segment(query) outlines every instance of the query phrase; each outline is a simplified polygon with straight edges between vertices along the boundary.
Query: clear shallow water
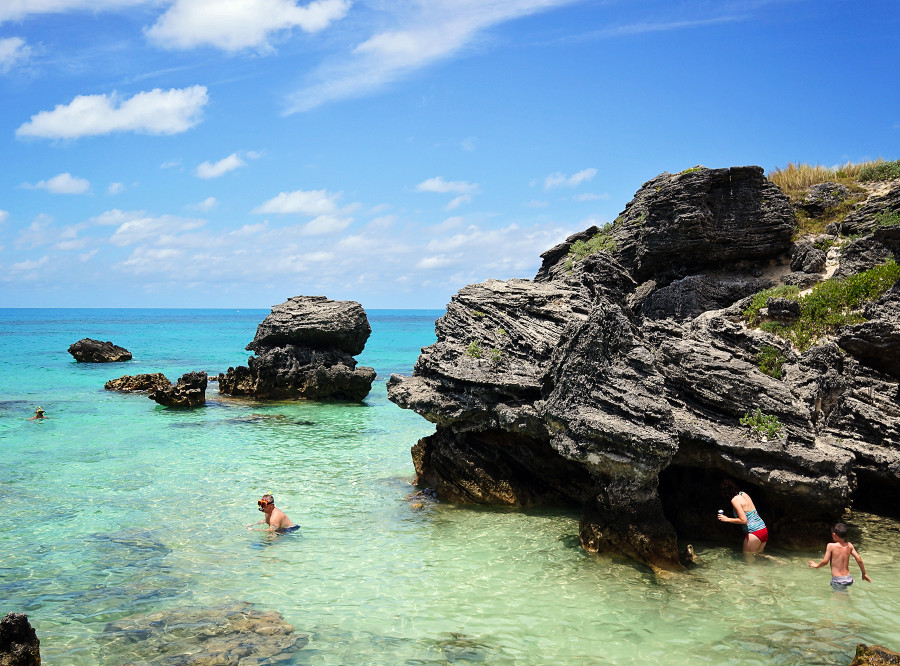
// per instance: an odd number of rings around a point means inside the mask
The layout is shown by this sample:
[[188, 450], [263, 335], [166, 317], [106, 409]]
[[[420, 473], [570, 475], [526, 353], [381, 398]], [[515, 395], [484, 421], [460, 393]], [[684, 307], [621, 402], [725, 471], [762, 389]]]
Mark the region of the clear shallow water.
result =
[[[103, 638], [107, 623], [160, 610], [220, 606], [247, 601], [260, 610], [276, 610], [311, 642], [285, 662], [295, 664], [582, 663], [849, 664], [856, 642], [881, 643], [900, 650], [900, 559], [894, 554], [900, 535], [896, 522], [856, 520], [856, 541], [875, 584], [858, 583], [846, 594], [833, 593], [825, 570], [807, 570], [805, 562], [822, 554], [771, 551], [781, 562], [749, 566], [731, 549], [695, 544], [704, 564], [689, 574], [660, 579], [629, 562], [586, 555], [577, 544], [577, 514], [428, 504], [417, 510], [405, 498], [414, 491], [409, 446], [433, 429], [426, 421], [388, 402], [384, 382], [391, 372], [410, 372], [420, 347], [433, 342], [433, 322], [441, 312], [370, 311], [373, 334], [359, 362], [379, 372], [372, 393], [363, 405], [257, 404], [220, 398], [212, 383], [207, 408], [188, 412], [167, 411], [143, 396], [104, 392], [104, 381], [125, 374], [162, 371], [173, 380], [191, 369], [217, 372], [247, 361], [245, 346], [268, 311], [104, 310], [0, 310], [0, 336], [6, 352], [0, 360], [0, 612], [25, 611], [38, 631], [46, 664], [116, 664], [159, 659], [141, 641], [113, 645]], [[65, 350], [82, 336], [108, 340], [132, 350], [136, 360], [125, 364], [78, 365]], [[301, 528], [301, 533], [275, 538], [244, 528], [259, 518], [254, 501], [266, 490]], [[51, 417], [43, 422], [26, 421], [39, 403]]]

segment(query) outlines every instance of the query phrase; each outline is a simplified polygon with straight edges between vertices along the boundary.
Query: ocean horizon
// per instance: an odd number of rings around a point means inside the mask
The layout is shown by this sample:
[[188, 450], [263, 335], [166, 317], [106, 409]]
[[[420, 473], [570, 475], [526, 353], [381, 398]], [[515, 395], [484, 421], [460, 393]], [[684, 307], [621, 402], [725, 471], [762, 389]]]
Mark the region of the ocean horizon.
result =
[[[702, 564], [688, 573], [661, 577], [635, 562], [583, 552], [578, 539], [579, 510], [525, 510], [408, 499], [416, 492], [410, 446], [435, 430], [425, 419], [388, 401], [385, 383], [392, 373], [410, 374], [421, 348], [435, 342], [434, 323], [444, 310], [366, 310], [373, 332], [357, 362], [377, 370], [371, 393], [362, 403], [262, 402], [220, 396], [214, 382], [207, 389], [207, 406], [189, 411], [165, 409], [143, 395], [105, 391], [105, 381], [127, 374], [162, 372], [173, 381], [188, 371], [222, 372], [248, 361], [246, 347], [269, 309], [123, 308], [0, 308], [0, 335], [6, 344], [0, 368], [0, 613], [25, 612], [38, 633], [44, 664], [170, 664], [201, 657], [211, 646], [185, 626], [223, 626], [230, 614], [277, 614], [295, 631], [296, 643], [270, 653], [262, 663], [305, 664], [625, 664], [697, 662], [715, 664], [849, 664], [858, 642], [898, 649], [900, 567], [894, 542], [900, 522], [860, 513], [851, 515], [852, 537], [874, 582], [857, 581], [846, 594], [831, 591], [827, 571], [807, 569], [807, 559], [820, 559], [824, 550], [789, 551], [772, 542], [767, 550], [776, 560], [748, 566], [741, 556], [738, 531], [732, 545], [693, 543]], [[66, 348], [84, 337], [111, 341], [132, 351], [133, 361], [109, 364], [76, 364]], [[300, 528], [297, 534], [273, 536], [245, 528], [260, 518], [255, 501], [266, 491]], [[46, 411], [45, 421], [28, 421], [38, 405]], [[158, 629], [176, 618], [184, 624], [168, 632]]]

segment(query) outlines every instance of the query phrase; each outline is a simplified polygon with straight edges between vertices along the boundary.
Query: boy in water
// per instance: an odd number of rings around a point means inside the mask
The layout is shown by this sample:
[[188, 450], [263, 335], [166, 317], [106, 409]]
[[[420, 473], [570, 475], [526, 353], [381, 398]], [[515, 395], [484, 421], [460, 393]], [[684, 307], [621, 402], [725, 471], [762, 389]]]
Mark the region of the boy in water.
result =
[[274, 499], [271, 493], [267, 493], [257, 502], [259, 510], [265, 513], [264, 518], [257, 522], [247, 526], [248, 530], [254, 526], [265, 522], [269, 527], [265, 531], [274, 532], [289, 532], [299, 529], [299, 526], [294, 524], [283, 511], [275, 507]]
[[861, 571], [863, 580], [871, 582], [861, 558], [852, 544], [846, 541], [848, 527], [842, 523], [837, 523], [833, 529], [832, 535], [834, 542], [827, 545], [826, 552], [822, 560], [817, 563], [811, 559], [807, 565], [812, 568], [820, 568], [830, 561], [832, 574], [831, 585], [835, 590], [845, 590], [854, 582], [849, 570], [849, 561], [850, 555], [855, 559]]

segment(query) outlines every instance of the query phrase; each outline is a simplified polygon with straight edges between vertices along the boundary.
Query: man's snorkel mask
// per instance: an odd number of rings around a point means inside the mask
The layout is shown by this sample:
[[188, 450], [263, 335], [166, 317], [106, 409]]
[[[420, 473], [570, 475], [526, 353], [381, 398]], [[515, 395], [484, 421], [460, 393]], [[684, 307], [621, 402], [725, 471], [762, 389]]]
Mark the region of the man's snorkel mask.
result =
[[272, 497], [271, 493], [267, 493], [263, 499], [258, 500], [258, 511], [265, 512], [269, 506], [274, 506], [274, 499], [264, 499], [267, 497]]

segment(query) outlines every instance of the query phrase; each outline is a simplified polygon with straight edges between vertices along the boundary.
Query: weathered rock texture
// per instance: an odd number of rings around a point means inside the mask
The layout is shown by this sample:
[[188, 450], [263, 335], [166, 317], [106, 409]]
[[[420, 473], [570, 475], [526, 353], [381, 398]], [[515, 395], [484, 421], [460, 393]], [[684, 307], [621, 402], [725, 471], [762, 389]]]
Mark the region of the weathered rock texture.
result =
[[188, 607], [125, 618], [109, 623], [97, 638], [101, 643], [104, 657], [111, 663], [237, 665], [248, 664], [276, 664], [289, 660], [294, 652], [308, 644], [308, 635], [295, 633], [294, 628], [276, 611], [260, 611], [245, 602], [207, 609]]
[[365, 312], [359, 303], [351, 301], [333, 301], [324, 297], [296, 296], [275, 307], [258, 327], [254, 340], [245, 348], [257, 354], [248, 358], [248, 366], [240, 366], [218, 375], [219, 391], [225, 394], [275, 400], [296, 399], [362, 401], [368, 394], [375, 376], [374, 368], [358, 367], [353, 356], [362, 352], [371, 331]]
[[900, 666], [900, 653], [878, 645], [874, 645], [868, 646], [861, 643], [857, 645], [855, 657], [849, 666]]
[[128, 361], [132, 359], [132, 354], [126, 349], [118, 346], [109, 341], [105, 342], [88, 338], [85, 338], [69, 346], [68, 351], [78, 362], [89, 362], [98, 363]]
[[0, 622], [0, 666], [40, 666], [41, 662], [40, 651], [40, 643], [35, 631], [31, 626], [25, 614], [10, 612]]
[[[870, 307], [868, 322], [842, 330], [837, 338], [798, 354], [785, 340], [745, 325], [741, 313], [751, 294], [797, 277], [790, 270], [794, 215], [786, 196], [756, 166], [663, 174], [645, 184], [607, 232], [617, 246], [572, 262], [569, 249], [599, 232], [594, 226], [547, 251], [535, 280], [486, 281], [460, 290], [436, 325], [437, 343], [423, 350], [410, 377], [393, 375], [388, 382], [389, 399], [436, 424], [436, 432], [412, 447], [418, 480], [449, 500], [529, 506], [565, 503], [582, 507], [580, 538], [587, 551], [620, 553], [659, 568], [679, 569], [679, 538], [740, 541], [739, 528], [716, 521], [721, 479], [731, 476], [752, 495], [778, 544], [814, 544], [851, 503], [877, 504], [879, 495], [900, 491], [900, 405], [896, 374], [900, 365], [895, 292]], [[767, 441], [738, 422], [758, 409], [782, 423], [781, 435]], [[775, 347], [785, 358], [781, 380], [760, 372], [757, 355], [764, 346]], [[769, 315], [788, 321], [797, 314], [791, 305], [772, 299]]]
[[178, 408], [192, 408], [205, 405], [205, 393], [207, 386], [207, 372], [190, 372], [183, 375], [174, 386], [170, 384], [157, 387], [149, 394], [149, 398], [164, 406]]
[[154, 373], [150, 374], [126, 375], [121, 377], [107, 381], [103, 387], [107, 390], [112, 390], [126, 392], [132, 392], [153, 391], [158, 389], [165, 390], [171, 387], [171, 382], [167, 379], [163, 373]]

